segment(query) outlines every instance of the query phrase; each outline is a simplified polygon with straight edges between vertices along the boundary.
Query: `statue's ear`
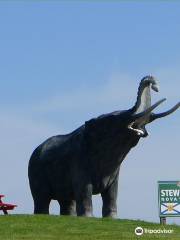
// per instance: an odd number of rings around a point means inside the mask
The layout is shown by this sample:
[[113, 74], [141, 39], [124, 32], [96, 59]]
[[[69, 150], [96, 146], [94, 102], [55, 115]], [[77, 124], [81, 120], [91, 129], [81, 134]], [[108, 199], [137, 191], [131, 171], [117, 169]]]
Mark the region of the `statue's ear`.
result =
[[85, 122], [85, 129], [88, 131], [96, 131], [98, 133], [107, 129], [107, 127], [112, 120], [113, 117], [114, 119], [115, 114], [106, 114], [102, 115], [96, 118], [94, 118], [90, 120]]
[[90, 120], [85, 122], [85, 129], [88, 133], [90, 131], [94, 131], [94, 129], [95, 129], [97, 124], [97, 120], [96, 119], [92, 119]]

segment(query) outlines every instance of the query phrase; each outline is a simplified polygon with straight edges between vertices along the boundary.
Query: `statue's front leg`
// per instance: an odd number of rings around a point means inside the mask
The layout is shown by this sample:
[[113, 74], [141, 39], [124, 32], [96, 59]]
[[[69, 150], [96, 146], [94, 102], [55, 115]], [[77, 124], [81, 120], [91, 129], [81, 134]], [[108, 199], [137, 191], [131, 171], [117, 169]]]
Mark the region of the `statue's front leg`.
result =
[[77, 216], [82, 216], [91, 217], [93, 216], [92, 209], [92, 185], [90, 184], [88, 184], [83, 186], [77, 189], [79, 190], [76, 193], [76, 208]]
[[116, 200], [117, 202], [118, 183], [118, 178], [116, 178], [116, 179], [110, 187], [103, 192], [101, 193], [103, 204], [102, 212], [102, 216], [105, 217], [117, 218], [117, 205]]

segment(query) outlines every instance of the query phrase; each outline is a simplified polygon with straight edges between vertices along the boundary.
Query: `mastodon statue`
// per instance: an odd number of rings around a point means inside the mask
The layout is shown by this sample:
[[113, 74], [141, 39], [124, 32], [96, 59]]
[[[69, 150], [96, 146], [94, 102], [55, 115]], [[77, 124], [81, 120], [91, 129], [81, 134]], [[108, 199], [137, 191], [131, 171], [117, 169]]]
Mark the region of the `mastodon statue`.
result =
[[30, 159], [28, 170], [30, 186], [34, 202], [34, 214], [49, 214], [49, 202], [54, 199], [58, 201], [60, 205], [60, 214], [65, 215], [92, 216], [92, 194], [101, 194], [103, 203], [102, 212], [102, 217], [116, 217], [117, 211], [116, 201], [117, 197], [119, 170], [121, 163], [132, 148], [137, 145], [140, 138], [149, 136], [145, 126], [155, 120], [170, 114], [180, 107], [180, 103], [176, 104], [173, 108], [168, 111], [162, 113], [156, 114], [152, 112], [158, 105], [162, 103], [165, 99], [159, 101], [151, 106], [151, 89], [157, 92], [158, 88], [156, 80], [151, 76], [146, 76], [141, 80], [138, 91], [137, 100], [134, 106], [128, 110], [118, 111], [102, 115], [96, 118], [90, 120], [71, 133], [64, 135], [59, 135], [49, 138], [35, 149]]

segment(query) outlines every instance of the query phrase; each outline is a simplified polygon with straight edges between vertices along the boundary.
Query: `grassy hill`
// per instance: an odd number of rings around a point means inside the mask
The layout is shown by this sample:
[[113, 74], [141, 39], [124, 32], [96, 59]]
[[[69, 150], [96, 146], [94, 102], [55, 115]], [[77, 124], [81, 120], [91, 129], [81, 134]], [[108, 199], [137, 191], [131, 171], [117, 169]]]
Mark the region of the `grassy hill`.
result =
[[148, 229], [164, 229], [164, 227], [157, 224], [140, 221], [126, 220], [96, 219], [98, 218], [69, 217], [52, 216], [42, 215], [7, 215], [9, 216], [0, 215], [0, 240], [67, 240], [117, 240], [150, 239], [157, 239], [180, 240], [180, 227], [175, 225], [169, 225], [165, 226], [165, 229], [172, 229], [174, 233], [170, 234], [153, 234], [147, 233], [140, 236], [135, 235], [134, 231], [137, 226]]

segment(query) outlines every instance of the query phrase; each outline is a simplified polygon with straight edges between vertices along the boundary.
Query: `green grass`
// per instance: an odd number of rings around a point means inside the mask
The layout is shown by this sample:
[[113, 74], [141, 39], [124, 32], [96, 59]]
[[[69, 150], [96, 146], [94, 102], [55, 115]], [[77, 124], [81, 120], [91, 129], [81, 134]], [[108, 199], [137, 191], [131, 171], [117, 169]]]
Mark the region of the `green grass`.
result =
[[148, 239], [157, 239], [180, 240], [180, 227], [175, 225], [166, 225], [165, 229], [172, 229], [174, 230], [173, 234], [144, 234], [141, 236], [135, 236], [134, 230], [137, 226], [141, 226], [142, 228], [153, 229], [165, 228], [164, 227], [154, 223], [150, 223], [142, 221], [124, 220], [99, 219], [95, 218], [71, 217], [54, 216], [40, 215], [7, 215], [9, 216], [0, 215], [0, 240], [67, 240], [115, 240]]

